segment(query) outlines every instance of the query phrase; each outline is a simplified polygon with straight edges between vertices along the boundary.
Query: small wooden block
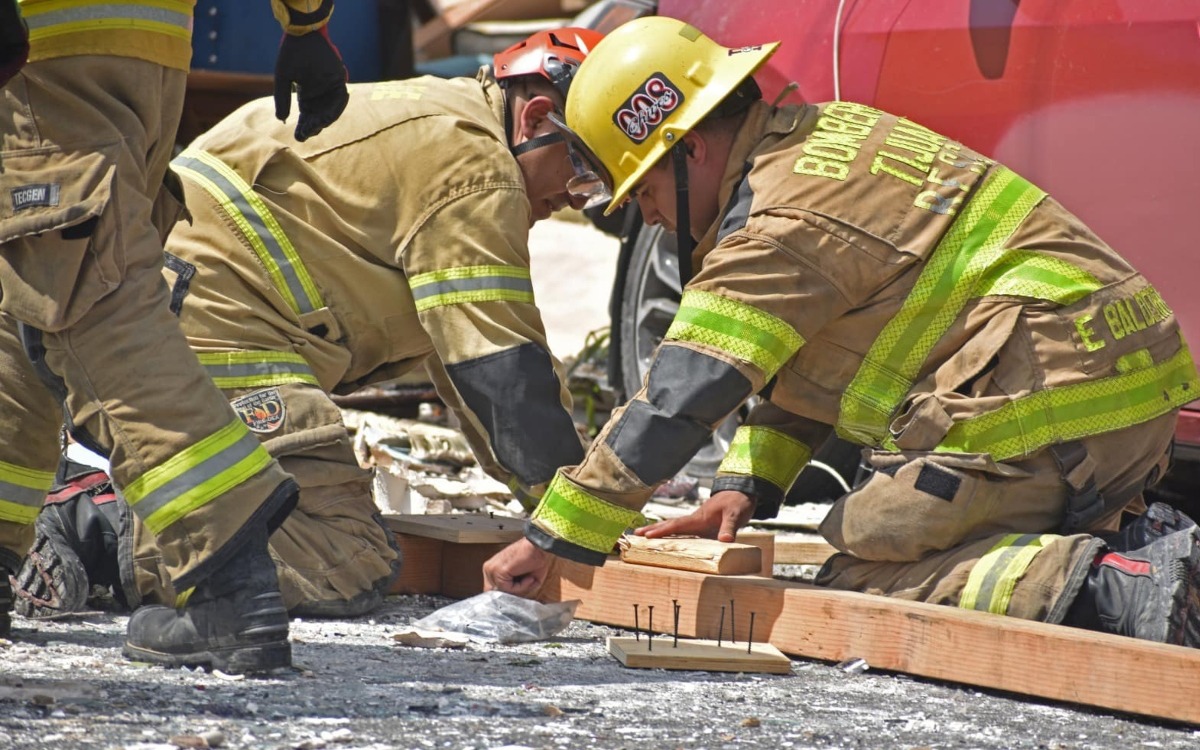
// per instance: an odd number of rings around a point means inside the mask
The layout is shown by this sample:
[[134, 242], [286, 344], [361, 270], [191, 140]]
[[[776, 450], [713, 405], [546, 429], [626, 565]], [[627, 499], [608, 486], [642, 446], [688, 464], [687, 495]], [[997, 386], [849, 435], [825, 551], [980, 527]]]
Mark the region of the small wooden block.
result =
[[747, 644], [725, 641], [719, 646], [715, 640], [680, 640], [675, 647], [673, 637], [666, 635], [656, 638], [652, 646], [649, 638], [644, 633], [640, 638], [628, 637], [611, 637], [607, 639], [608, 651], [626, 667], [705, 671], [791, 674], [791, 662], [783, 653], [769, 643], [752, 643], [747, 650]]
[[524, 533], [524, 520], [506, 517], [495, 517], [472, 513], [452, 514], [411, 515], [385, 514], [383, 518], [389, 529], [398, 534], [407, 534], [437, 539], [460, 544], [507, 544], [522, 538]]
[[442, 556], [440, 593], [444, 596], [457, 599], [464, 599], [483, 592], [483, 583], [482, 566], [485, 561], [506, 547], [506, 544], [473, 544], [465, 545], [446, 544]]
[[837, 551], [818, 534], [796, 534], [788, 533], [777, 535], [775, 539], [775, 551], [774, 560], [776, 564], [821, 565]]
[[441, 540], [405, 534], [397, 534], [396, 538], [403, 557], [400, 572], [388, 591], [389, 594], [436, 594], [441, 592], [443, 580], [443, 548], [447, 544]]
[[760, 573], [762, 569], [762, 552], [759, 547], [737, 543], [725, 543], [710, 539], [686, 537], [672, 537], [652, 539], [636, 536], [627, 536], [621, 540], [621, 559], [628, 563], [722, 575], [743, 575]]

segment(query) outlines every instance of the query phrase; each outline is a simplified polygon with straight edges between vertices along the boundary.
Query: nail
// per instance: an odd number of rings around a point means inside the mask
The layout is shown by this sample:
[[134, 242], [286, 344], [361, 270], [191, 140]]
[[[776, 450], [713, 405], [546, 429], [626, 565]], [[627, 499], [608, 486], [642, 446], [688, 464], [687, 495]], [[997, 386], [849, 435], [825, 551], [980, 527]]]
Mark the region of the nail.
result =
[[718, 639], [718, 647], [722, 646], [723, 634], [723, 627], [725, 612], [725, 606], [722, 604], [719, 624]]
[[674, 609], [674, 647], [678, 647], [679, 624], [679, 620], [681, 607], [678, 603], [678, 600], [672, 600]]
[[648, 605], [648, 628], [647, 632], [648, 638], [648, 651], [652, 651], [653, 625], [653, 605]]
[[638, 621], [638, 605], [633, 603], [634, 617], [634, 623], [635, 641], [640, 642], [640, 637]]
[[753, 642], [753, 631], [755, 616], [755, 612], [751, 610], [750, 617], [749, 632], [747, 642], [747, 653], [750, 654]]

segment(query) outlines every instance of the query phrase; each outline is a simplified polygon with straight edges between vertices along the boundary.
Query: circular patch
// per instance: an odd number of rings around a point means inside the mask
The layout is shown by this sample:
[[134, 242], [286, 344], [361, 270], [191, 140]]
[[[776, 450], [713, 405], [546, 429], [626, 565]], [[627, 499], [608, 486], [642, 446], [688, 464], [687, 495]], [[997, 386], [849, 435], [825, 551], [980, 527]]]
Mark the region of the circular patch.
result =
[[256, 433], [269, 433], [277, 430], [282, 426], [286, 412], [284, 402], [277, 388], [270, 388], [255, 392], [231, 401], [231, 406], [250, 430]]

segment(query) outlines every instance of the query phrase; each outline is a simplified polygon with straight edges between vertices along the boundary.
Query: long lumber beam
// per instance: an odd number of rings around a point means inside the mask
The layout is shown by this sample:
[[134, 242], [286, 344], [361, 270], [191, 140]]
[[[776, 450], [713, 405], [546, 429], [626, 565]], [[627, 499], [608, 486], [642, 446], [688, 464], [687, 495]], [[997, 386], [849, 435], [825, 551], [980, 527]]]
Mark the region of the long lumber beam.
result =
[[746, 638], [750, 612], [755, 612], [754, 638], [769, 642], [789, 655], [832, 661], [861, 658], [874, 668], [1200, 725], [1200, 701], [1195, 700], [1195, 687], [1200, 684], [1200, 650], [1168, 645], [948, 607], [840, 591], [753, 576], [720, 576], [626, 564], [612, 558], [602, 568], [591, 567], [558, 559], [538, 597], [544, 601], [582, 600], [575, 617], [618, 627], [633, 627], [633, 605], [653, 605], [671, 613], [673, 600], [680, 602], [679, 636], [693, 638], [716, 638], [722, 609], [725, 605], [724, 638], [731, 638], [731, 609], [736, 613], [736, 639]]

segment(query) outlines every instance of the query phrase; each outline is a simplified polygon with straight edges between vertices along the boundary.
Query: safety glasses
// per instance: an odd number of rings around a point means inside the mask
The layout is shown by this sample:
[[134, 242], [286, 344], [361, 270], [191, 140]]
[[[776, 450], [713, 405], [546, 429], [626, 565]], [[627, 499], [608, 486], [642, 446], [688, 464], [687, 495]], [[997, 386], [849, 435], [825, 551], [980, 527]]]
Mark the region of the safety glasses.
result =
[[566, 142], [569, 157], [575, 174], [568, 182], [566, 186], [568, 193], [574, 197], [586, 199], [585, 209], [611, 201], [611, 181], [601, 162], [594, 155], [582, 140], [566, 124], [559, 112], [550, 112], [549, 119], [560, 130]]

